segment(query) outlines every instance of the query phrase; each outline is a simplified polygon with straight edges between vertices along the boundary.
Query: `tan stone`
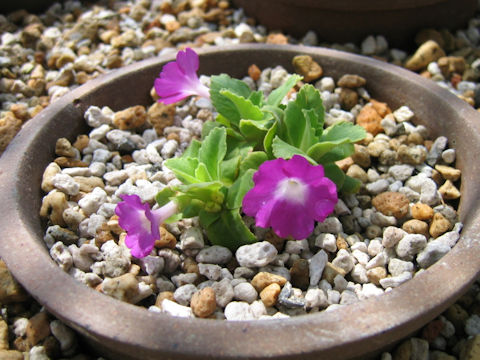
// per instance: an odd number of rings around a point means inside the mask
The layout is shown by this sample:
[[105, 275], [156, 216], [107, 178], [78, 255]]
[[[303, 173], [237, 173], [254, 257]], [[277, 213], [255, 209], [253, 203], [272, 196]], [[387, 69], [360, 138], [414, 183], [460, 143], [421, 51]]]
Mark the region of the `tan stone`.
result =
[[40, 216], [45, 218], [49, 218], [51, 222], [55, 225], [59, 225], [63, 228], [66, 224], [63, 218], [63, 214], [64, 210], [68, 207], [67, 196], [63, 193], [56, 190], [52, 190], [44, 197], [42, 201], [42, 205], [40, 211]]
[[383, 214], [389, 216], [393, 216], [398, 219], [405, 217], [408, 213], [409, 206], [409, 202], [408, 198], [404, 194], [396, 192], [385, 192], [375, 196], [372, 200], [372, 205], [379, 211]]
[[200, 275], [198, 265], [194, 258], [190, 257], [186, 257], [184, 261], [182, 263], [182, 270], [186, 273], [195, 273], [199, 275]]
[[363, 107], [357, 117], [356, 122], [359, 125], [365, 128], [365, 130], [375, 136], [379, 133], [383, 131], [381, 124], [382, 118], [374, 108], [371, 103], [369, 103]]
[[104, 188], [105, 186], [104, 182], [103, 182], [102, 178], [101, 178], [94, 176], [87, 177], [83, 176], [74, 176], [73, 178], [80, 186], [80, 191], [83, 192], [88, 193], [92, 192], [94, 188], [98, 187], [100, 188]]
[[307, 260], [302, 258], [295, 260], [291, 268], [290, 267], [291, 282], [293, 286], [301, 289], [306, 290], [310, 284], [309, 269], [309, 264]]
[[352, 88], [356, 88], [364, 86], [366, 83], [366, 79], [358, 75], [352, 74], [345, 74], [338, 80], [337, 84], [339, 87]]
[[169, 291], [162, 291], [164, 292], [160, 292], [157, 297], [155, 302], [155, 306], [162, 308], [161, 304], [164, 299], [167, 299], [175, 302], [173, 292]]
[[38, 343], [50, 335], [50, 328], [49, 323], [48, 316], [46, 312], [43, 311], [38, 313], [29, 319], [26, 329], [26, 337], [30, 345], [33, 346], [37, 345]]
[[100, 290], [104, 293], [112, 297], [126, 302], [133, 303], [137, 297], [138, 293], [138, 282], [134, 274], [130, 273], [125, 274], [115, 278], [107, 278], [102, 282]]
[[355, 151], [351, 156], [352, 160], [357, 164], [364, 168], [368, 168], [371, 164], [371, 160], [370, 155], [366, 146], [361, 145], [357, 144], [354, 144], [354, 147]]
[[411, 214], [414, 219], [421, 220], [428, 220], [432, 219], [434, 215], [434, 211], [429, 205], [422, 203], [418, 202], [411, 207]]
[[4, 320], [0, 320], [0, 350], [7, 350], [9, 349], [8, 330], [8, 325]]
[[464, 57], [456, 56], [445, 56], [447, 57], [442, 57], [437, 60], [437, 63], [445, 77], [449, 77], [452, 73], [463, 74], [466, 68], [466, 63]]
[[248, 71], [248, 75], [255, 81], [256, 81], [260, 78], [261, 72], [257, 65], [253, 64], [249, 66]]
[[280, 285], [276, 283], [272, 283], [263, 289], [260, 293], [260, 297], [262, 301], [266, 307], [270, 307], [276, 304], [279, 295], [281, 291], [281, 289]]
[[335, 163], [342, 171], [346, 172], [350, 166], [354, 164], [354, 162], [352, 158], [350, 157], [348, 157], [341, 160], [335, 162]]
[[79, 135], [73, 145], [76, 148], [80, 151], [81, 151], [88, 146], [89, 142], [89, 137], [86, 135]]
[[114, 125], [121, 130], [128, 130], [138, 128], [144, 124], [147, 119], [147, 113], [144, 106], [137, 105], [115, 113], [113, 120]]
[[177, 240], [175, 236], [168, 231], [165, 227], [161, 226], [160, 229], [160, 239], [156, 240], [155, 241], [155, 247], [158, 248], [169, 248], [174, 249], [177, 243]]
[[387, 104], [388, 103], [381, 102], [371, 98], [370, 103], [379, 115], [383, 118], [387, 115], [393, 113]]
[[356, 91], [348, 88], [343, 88], [340, 90], [339, 97], [339, 101], [342, 108], [342, 109], [350, 111], [354, 106], [358, 104], [358, 95]]
[[206, 287], [201, 290], [194, 293], [191, 299], [190, 305], [194, 314], [198, 317], [202, 318], [206, 318], [213, 314], [216, 308], [216, 298], [214, 289], [210, 287]]
[[15, 350], [0, 350], [0, 359], [5, 360], [24, 360], [24, 356], [22, 352]]
[[416, 219], [412, 219], [407, 221], [402, 225], [402, 229], [408, 233], [413, 234], [420, 234], [424, 235], [428, 238], [429, 230], [429, 224], [424, 221]]
[[88, 167], [88, 164], [80, 160], [64, 157], [63, 156], [55, 159], [54, 162], [58, 164], [59, 166], [63, 168], [78, 167]]
[[444, 200], [452, 200], [460, 198], [461, 194], [460, 192], [450, 180], [446, 180], [446, 181], [438, 190]]
[[46, 168], [43, 174], [42, 179], [41, 187], [43, 191], [48, 193], [49, 192], [55, 188], [52, 182], [53, 179], [55, 175], [61, 172], [61, 168], [54, 162], [51, 162]]
[[157, 102], [151, 106], [148, 110], [147, 115], [147, 121], [153, 126], [156, 131], [158, 135], [163, 135], [163, 130], [167, 127], [173, 125], [174, 121], [175, 112], [176, 112], [175, 108], [175, 104], [165, 105], [161, 103]]
[[387, 276], [387, 272], [385, 268], [383, 267], [376, 267], [371, 269], [367, 270], [367, 276], [370, 282], [374, 283], [376, 285], [380, 285], [380, 280], [386, 278]]
[[368, 176], [366, 172], [363, 168], [356, 164], [354, 164], [350, 166], [346, 172], [346, 176], [347, 175], [353, 178], [357, 179], [363, 183], [364, 183], [368, 182]]
[[18, 119], [9, 111], [3, 118], [0, 118], [0, 153], [1, 155], [10, 142], [15, 136], [20, 129], [22, 124], [22, 121]]
[[280, 33], [271, 33], [267, 36], [266, 41], [266, 43], [269, 44], [285, 45], [288, 44], [288, 38], [284, 35]]
[[460, 353], [459, 360], [476, 360], [480, 359], [480, 335], [476, 335], [468, 340], [462, 348]]
[[346, 240], [340, 235], [338, 235], [336, 239], [336, 245], [338, 250], [343, 249], [348, 249], [349, 247], [349, 246]]
[[449, 180], [453, 182], [457, 181], [460, 178], [461, 174], [461, 170], [449, 166], [441, 165], [435, 165], [435, 169], [440, 173], [445, 180]]
[[432, 40], [429, 40], [420, 46], [411, 58], [406, 62], [405, 67], [410, 70], [415, 71], [420, 70], [426, 67], [430, 63], [437, 60], [445, 55], [445, 53], [438, 43]]
[[293, 58], [292, 62], [295, 72], [302, 76], [305, 82], [310, 82], [315, 80], [321, 77], [323, 73], [323, 69], [318, 63], [314, 61], [312, 57], [308, 55], [298, 55]]
[[327, 281], [331, 284], [333, 284], [334, 278], [338, 275], [345, 276], [346, 274], [345, 270], [334, 265], [330, 262], [327, 262], [327, 263], [322, 274], [322, 279], [328, 280]]
[[450, 230], [452, 226], [452, 225], [449, 220], [444, 217], [441, 213], [435, 213], [431, 224], [429, 230], [430, 235], [434, 238], [436, 238], [441, 235]]
[[251, 283], [257, 291], [257, 292], [261, 292], [264, 288], [274, 283], [279, 285], [282, 286], [287, 282], [287, 279], [282, 276], [266, 272], [258, 272], [254, 277], [251, 282]]

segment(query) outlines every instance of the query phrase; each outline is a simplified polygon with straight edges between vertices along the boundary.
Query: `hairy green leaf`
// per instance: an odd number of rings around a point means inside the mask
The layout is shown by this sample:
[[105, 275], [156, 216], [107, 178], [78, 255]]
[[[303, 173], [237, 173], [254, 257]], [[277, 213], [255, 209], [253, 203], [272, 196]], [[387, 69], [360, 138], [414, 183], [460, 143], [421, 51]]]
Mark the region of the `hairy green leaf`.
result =
[[173, 158], [169, 159], [164, 162], [165, 166], [171, 170], [175, 174], [177, 178], [185, 184], [191, 184], [200, 182], [195, 176], [195, 171], [197, 167], [199, 162], [196, 158], [184, 157], [179, 158]]
[[336, 146], [319, 158], [315, 159], [318, 163], [323, 164], [325, 164], [331, 162], [335, 162], [343, 159], [353, 154], [355, 150], [354, 149], [354, 145], [351, 143], [345, 143], [337, 146]]
[[159, 206], [162, 206], [168, 203], [168, 202], [172, 200], [170, 199], [176, 195], [176, 193], [174, 190], [167, 186], [168, 187], [165, 187], [157, 193], [155, 199]]
[[345, 141], [351, 142], [353, 143], [361, 140], [365, 138], [366, 134], [366, 130], [362, 127], [349, 122], [339, 122], [329, 127], [325, 130], [320, 138], [321, 142], [327, 141], [341, 143]]
[[193, 139], [190, 144], [187, 148], [182, 155], [182, 157], [187, 158], [187, 157], [194, 158], [198, 157], [198, 153], [201, 146], [201, 142], [195, 139]]
[[[225, 74], [211, 76], [210, 93], [212, 103], [221, 116], [228, 120], [227, 121], [232, 123], [237, 126], [241, 117], [236, 107], [231, 100], [220, 93], [223, 90], [227, 89], [231, 92], [239, 96], [246, 98], [250, 96], [251, 91], [247, 84], [240, 80], [232, 78]], [[218, 118], [217, 121], [222, 122]]]
[[296, 155], [300, 155], [304, 157], [311, 163], [315, 165], [317, 164], [313, 159], [300, 149], [289, 144], [282, 140], [276, 135], [272, 143], [272, 147], [273, 153], [276, 158], [280, 158], [289, 159]]
[[209, 182], [213, 180], [208, 170], [206, 165], [204, 163], [200, 162], [195, 170], [195, 178], [201, 182]]
[[240, 176], [239, 176], [233, 184], [228, 190], [226, 198], [226, 204], [227, 209], [234, 209], [242, 207], [242, 202], [245, 195], [254, 185], [252, 178], [255, 171], [254, 169], [249, 169]]
[[220, 162], [224, 159], [226, 152], [227, 147], [226, 142], [226, 129], [222, 127], [217, 127], [212, 129], [202, 142], [201, 146], [198, 152], [198, 156], [200, 163], [204, 163], [212, 180], [219, 180], [219, 176]]
[[264, 115], [260, 108], [248, 99], [238, 95], [228, 90], [221, 90], [219, 93], [229, 99], [234, 105], [241, 119], [258, 120], [263, 120]]
[[360, 188], [362, 184], [360, 180], [351, 177], [347, 175], [345, 175], [345, 180], [341, 189], [342, 192], [348, 194], [353, 194], [359, 191]]
[[266, 153], [262, 151], [256, 151], [248, 154], [242, 162], [241, 161], [240, 168], [240, 172], [239, 174], [241, 175], [247, 171], [247, 170], [252, 169], [256, 171], [261, 164], [267, 160], [268, 160]]
[[274, 106], [278, 106], [291, 89], [295, 86], [298, 81], [302, 80], [303, 77], [300, 76], [295, 74], [296, 75], [291, 75], [281, 86], [271, 92], [267, 99], [266, 104], [269, 105]]
[[333, 163], [331, 163], [323, 165], [325, 172], [325, 176], [327, 177], [334, 182], [337, 186], [337, 192], [341, 189], [344, 183], [346, 175], [344, 173], [338, 166]]
[[224, 246], [234, 251], [240, 246], [253, 243], [257, 241], [256, 237], [248, 228], [243, 221], [238, 209], [228, 210], [225, 209], [219, 213], [219, 217], [215, 218], [205, 213], [205, 211], [200, 212], [199, 218], [202, 225], [206, 230], [208, 239], [212, 244], [217, 245]]
[[315, 135], [320, 136], [323, 131], [325, 110], [322, 102], [320, 93], [315, 87], [310, 84], [306, 84], [300, 89], [294, 102], [302, 109], [306, 110], [313, 109], [316, 115], [312, 120], [315, 119], [315, 122], [312, 122], [311, 125], [315, 130]]
[[240, 165], [241, 157], [242, 156], [238, 155], [232, 158], [222, 161], [220, 165], [220, 180], [226, 185], [231, 185], [238, 175]]

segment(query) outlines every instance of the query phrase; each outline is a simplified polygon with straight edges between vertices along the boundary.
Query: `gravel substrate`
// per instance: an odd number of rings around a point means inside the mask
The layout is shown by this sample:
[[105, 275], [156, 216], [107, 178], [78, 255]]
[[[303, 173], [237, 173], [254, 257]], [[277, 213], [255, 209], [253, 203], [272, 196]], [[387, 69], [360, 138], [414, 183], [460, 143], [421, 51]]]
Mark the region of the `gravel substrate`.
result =
[[[155, 277], [163, 258], [164, 269], [174, 257], [175, 250], [162, 250], [164, 257], [157, 253], [151, 263], [137, 263], [136, 271], [145, 273], [143, 281], [134, 284], [135, 291], [128, 300], [154, 306], [160, 297], [160, 288], [179, 303], [189, 298], [189, 290], [200, 288], [199, 276], [211, 286], [213, 281], [230, 285], [217, 285], [230, 298], [252, 304], [242, 310], [249, 316], [256, 314], [281, 316], [338, 306], [371, 295], [365, 288], [383, 292], [412, 276], [415, 271], [429, 266], [432, 261], [426, 254], [423, 266], [416, 251], [400, 253], [396, 244], [395, 266], [382, 268], [399, 281], [370, 286], [358, 285], [372, 283], [372, 270], [381, 266], [367, 265], [390, 247], [382, 228], [389, 226], [404, 235], [406, 218], [385, 215], [372, 207], [368, 200], [387, 190], [405, 194], [410, 207], [428, 193], [425, 189], [442, 186], [453, 170], [454, 154], [445, 148], [445, 138], [437, 139], [425, 154], [428, 165], [448, 165], [432, 173], [415, 163], [393, 170], [395, 164], [372, 154], [374, 146], [385, 146], [397, 157], [400, 141], [393, 147], [391, 139], [416, 133], [423, 139], [422, 129], [404, 126], [405, 135], [401, 135], [398, 125], [408, 123], [408, 108], [394, 110], [391, 120], [382, 124], [387, 133], [369, 139], [357, 148], [358, 155], [349, 171], [365, 181], [365, 198], [344, 198], [328, 228], [317, 227], [315, 235], [309, 241], [287, 242], [266, 270], [280, 275], [294, 286], [292, 292], [281, 299], [289, 304], [303, 298], [304, 303], [296, 308], [284, 304], [273, 311], [262, 305], [261, 289], [252, 285], [255, 273], [248, 274], [222, 266], [223, 260], [202, 260], [201, 236], [194, 222], [167, 229], [178, 242], [179, 250], [197, 261], [187, 264], [197, 268], [191, 279]], [[177, 47], [246, 42], [299, 43], [319, 45], [316, 35], [310, 32], [300, 41], [278, 33], [269, 33], [244, 17], [242, 11], [231, 9], [227, 1], [186, 1], [175, 7], [167, 2], [139, 1], [135, 3], [115, 2], [110, 8], [102, 1], [88, 7], [76, 2], [65, 2], [38, 16], [18, 13], [0, 19], [1, 42], [0, 51], [0, 98], [2, 105], [0, 120], [0, 152], [4, 149], [23, 123], [70, 89], [106, 71], [165, 52], [175, 52]], [[163, 129], [164, 139], [154, 131], [144, 129], [136, 135], [115, 132], [114, 115], [103, 109], [105, 117], [113, 122], [90, 124], [95, 128], [88, 136], [97, 140], [126, 137], [133, 152], [131, 160], [115, 155], [116, 149], [78, 149], [62, 140], [58, 147], [65, 161], [76, 158], [89, 164], [84, 173], [75, 173], [79, 167], [65, 164], [54, 186], [74, 197], [76, 185], [100, 189], [98, 180], [89, 180], [79, 184], [74, 177], [103, 177], [105, 189], [90, 192], [90, 198], [106, 198], [102, 209], [91, 209], [87, 198], [80, 206], [98, 217], [95, 221], [82, 222], [72, 211], [72, 222], [79, 220], [80, 239], [97, 238], [96, 226], [112, 215], [108, 202], [115, 203], [119, 193], [137, 193], [149, 202], [158, 188], [172, 180], [167, 171], [156, 172], [158, 179], [148, 168], [179, 152], [211, 114], [207, 104], [192, 100], [177, 109], [178, 116], [167, 126], [156, 124]], [[446, 31], [425, 30], [416, 37], [418, 47], [411, 59], [405, 51], [389, 48], [387, 40], [380, 36], [370, 36], [361, 44], [329, 45], [337, 48], [382, 58], [418, 72], [445, 87], [475, 107], [480, 105], [478, 79], [480, 74], [478, 18], [473, 18], [466, 29], [453, 34]], [[29, 354], [31, 359], [62, 358], [95, 358], [83, 353], [74, 332], [45, 312], [15, 284], [4, 266], [0, 270], [3, 291], [0, 296], [4, 321], [0, 322], [0, 357], [24, 358], [23, 352]], [[382, 354], [381, 359], [429, 359], [476, 359], [480, 345], [480, 288], [477, 282], [456, 304], [390, 353]], [[102, 291], [107, 292], [103, 277], [134, 276], [118, 272], [118, 264], [111, 266], [107, 258], [123, 250], [107, 237], [116, 237], [114, 220], [109, 228], [102, 232], [99, 247], [82, 245], [76, 237], [66, 249], [55, 243], [56, 228], [50, 228], [50, 245], [60, 264], [90, 286], [100, 285]], [[319, 285], [325, 299], [318, 292], [309, 295], [301, 288], [312, 284], [312, 269], [305, 275], [305, 260], [324, 257], [324, 253], [338, 272], [330, 280]], [[441, 214], [445, 230], [433, 237], [430, 218], [412, 218], [437, 241], [445, 232], [454, 239], [460, 228], [450, 207], [438, 208], [438, 198], [432, 192], [426, 202], [435, 214]], [[318, 83], [331, 118], [359, 113], [369, 99], [365, 93], [356, 88], [359, 104], [342, 113], [341, 106], [334, 106], [340, 99], [341, 91], [331, 87], [329, 79]], [[362, 172], [366, 158], [375, 163], [376, 171]], [[355, 232], [368, 233], [369, 245], [354, 237]], [[124, 256], [123, 270], [132, 268], [130, 257]], [[346, 281], [340, 270], [347, 272], [348, 266], [352, 280]], [[152, 280], [155, 284], [157, 297], [152, 301]], [[101, 112], [91, 108], [91, 121]], [[433, 160], [429, 156], [436, 147], [440, 149]], [[217, 310], [215, 314], [222, 318], [227, 312]], [[132, 159], [145, 164], [132, 167]], [[125, 178], [116, 184], [118, 173]], [[95, 272], [85, 271], [95, 264]], [[269, 296], [277, 292], [273, 285]], [[455, 240], [446, 241], [451, 248]], [[180, 124], [189, 131], [179, 130]], [[421, 145], [409, 146], [420, 150]]]

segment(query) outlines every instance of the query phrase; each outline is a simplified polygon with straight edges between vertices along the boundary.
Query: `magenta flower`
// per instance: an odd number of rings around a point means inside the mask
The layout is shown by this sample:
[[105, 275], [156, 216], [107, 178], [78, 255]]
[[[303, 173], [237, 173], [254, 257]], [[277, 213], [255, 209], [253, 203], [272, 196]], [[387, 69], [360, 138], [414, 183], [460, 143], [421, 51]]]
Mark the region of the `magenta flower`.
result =
[[177, 212], [177, 205], [171, 201], [157, 210], [151, 210], [149, 205], [141, 202], [140, 198], [136, 195], [120, 195], [123, 201], [117, 204], [115, 212], [119, 218], [118, 222], [120, 227], [127, 231], [127, 235], [125, 241], [126, 246], [130, 249], [133, 257], [142, 258], [150, 254], [154, 246], [156, 240], [160, 240], [160, 234], [159, 227], [165, 220]]
[[324, 170], [322, 165], [312, 166], [303, 156], [295, 155], [289, 161], [281, 158], [264, 162], [253, 176], [254, 186], [245, 196], [242, 203], [245, 214], [255, 217], [257, 226], [265, 228], [272, 227], [277, 235], [284, 238], [290, 236], [298, 240], [308, 237], [314, 229], [314, 220], [321, 222], [333, 211], [338, 199], [336, 184], [324, 176]]
[[209, 98], [209, 88], [204, 85], [200, 82], [196, 73], [199, 67], [199, 58], [195, 51], [190, 48], [186, 48], [185, 51], [179, 51], [176, 57], [176, 61], [167, 63], [163, 68], [159, 78], [155, 78], [154, 87], [157, 93], [160, 97], [159, 102], [166, 104], [172, 104], [192, 95], [198, 95], [204, 97]]

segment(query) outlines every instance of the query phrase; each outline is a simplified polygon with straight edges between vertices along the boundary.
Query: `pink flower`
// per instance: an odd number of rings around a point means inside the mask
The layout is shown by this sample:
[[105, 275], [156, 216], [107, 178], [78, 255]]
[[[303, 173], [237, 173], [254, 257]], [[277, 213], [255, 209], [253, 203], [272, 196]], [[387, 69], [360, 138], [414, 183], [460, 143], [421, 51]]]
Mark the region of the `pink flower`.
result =
[[157, 93], [160, 97], [159, 102], [166, 104], [172, 104], [192, 95], [198, 95], [204, 97], [209, 98], [209, 88], [204, 85], [200, 82], [196, 73], [199, 67], [199, 58], [195, 51], [190, 48], [186, 48], [185, 51], [179, 51], [176, 57], [176, 61], [167, 63], [163, 68], [159, 78], [155, 78], [154, 87]]
[[298, 240], [308, 237], [314, 229], [314, 220], [321, 222], [333, 211], [338, 199], [336, 184], [324, 176], [324, 170], [322, 165], [312, 166], [303, 156], [295, 155], [289, 161], [281, 158], [264, 162], [253, 176], [254, 186], [245, 196], [242, 203], [245, 214], [255, 217], [257, 226], [265, 228], [272, 227], [277, 235], [284, 238], [290, 236]]
[[149, 205], [141, 202], [140, 198], [136, 195], [121, 195], [123, 201], [117, 204], [115, 212], [119, 219], [119, 223], [120, 227], [127, 231], [125, 243], [128, 248], [130, 248], [133, 257], [142, 258], [150, 254], [154, 246], [156, 240], [160, 240], [160, 234], [159, 227], [165, 220], [177, 212], [177, 207], [175, 203], [171, 202], [156, 210], [151, 210]]

